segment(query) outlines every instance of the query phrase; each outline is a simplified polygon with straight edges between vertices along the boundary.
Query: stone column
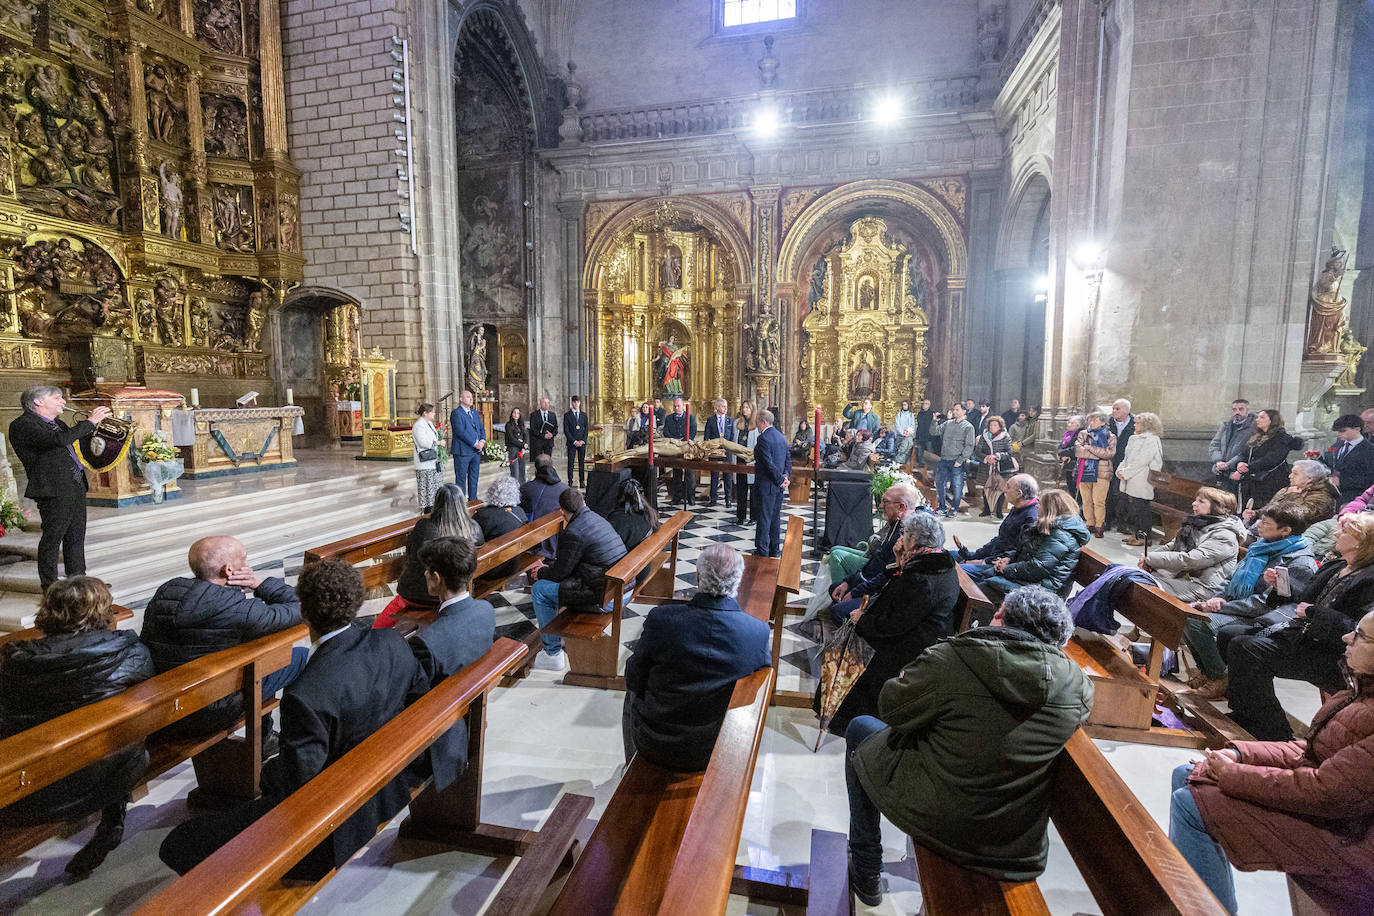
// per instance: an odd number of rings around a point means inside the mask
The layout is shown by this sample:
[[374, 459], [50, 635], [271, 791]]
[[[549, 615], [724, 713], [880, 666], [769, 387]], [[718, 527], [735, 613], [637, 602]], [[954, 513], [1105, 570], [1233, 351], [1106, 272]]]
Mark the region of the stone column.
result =
[[[753, 321], [766, 304], [774, 302], [776, 283], [776, 238], [778, 219], [778, 205], [781, 185], [768, 185], [750, 188], [750, 194], [754, 204], [754, 218], [753, 222], [755, 274], [754, 281], [754, 310], [748, 320]], [[775, 376], [764, 377], [755, 375], [754, 396], [758, 407], [770, 406], [767, 401], [772, 394], [772, 382]]]
[[195, 70], [188, 73], [186, 88], [188, 134], [191, 153], [189, 167], [189, 188], [186, 197], [197, 217], [197, 224], [193, 230], [187, 220], [187, 240], [214, 246], [213, 209], [208, 190], [208, 169], [205, 150], [205, 138], [200, 86], [201, 74]]
[[[582, 289], [585, 222], [583, 201], [577, 200], [560, 201], [557, 206], [560, 218], [561, 262], [565, 308], [551, 310], [551, 317], [557, 322], [561, 313], [564, 323], [564, 344], [563, 377], [558, 379], [548, 376], [548, 382], [555, 388], [561, 383], [564, 394], [586, 389], [591, 381], [583, 376], [584, 366], [589, 358], [589, 349], [596, 333], [595, 327], [583, 327], [589, 315], [595, 315], [596, 291]], [[553, 356], [556, 350], [551, 341], [543, 341], [541, 336], [539, 354], [541, 367], [558, 365]]]
[[962, 395], [987, 396], [996, 404], [1004, 403], [1009, 396], [1021, 396], [1020, 392], [1002, 390], [1002, 365], [1004, 361], [1002, 349], [988, 344], [996, 339], [1003, 316], [998, 313], [991, 274], [996, 240], [1001, 178], [1001, 171], [978, 170], [974, 172], [969, 193], [969, 275], [967, 279], [966, 316], [963, 323], [955, 326], [964, 328], [962, 345], [966, 382], [958, 393]]
[[280, 26], [280, 0], [259, 0], [259, 54], [261, 81], [264, 159], [287, 158], [287, 126]]
[[124, 223], [127, 231], [158, 233], [160, 229], [158, 204], [160, 195], [156, 179], [151, 176], [148, 155], [148, 113], [143, 62], [144, 44], [131, 39], [119, 43], [129, 87], [127, 116], [131, 145], [130, 157], [122, 163], [124, 203]]

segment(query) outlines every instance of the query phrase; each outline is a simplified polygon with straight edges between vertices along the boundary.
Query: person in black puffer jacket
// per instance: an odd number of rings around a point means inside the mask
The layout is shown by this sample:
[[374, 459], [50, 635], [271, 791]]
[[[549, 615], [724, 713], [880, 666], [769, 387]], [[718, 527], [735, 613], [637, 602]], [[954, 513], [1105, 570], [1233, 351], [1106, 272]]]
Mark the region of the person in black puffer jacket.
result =
[[[230, 536], [210, 536], [194, 542], [187, 557], [195, 578], [178, 577], [161, 584], [147, 606], [140, 638], [149, 649], [158, 674], [191, 661], [301, 624], [299, 602], [293, 589], [282, 578], [259, 579], [250, 567], [242, 543]], [[164, 733], [180, 736], [208, 735], [231, 726], [242, 713], [242, 699], [238, 691], [166, 727]], [[262, 678], [262, 689], [265, 700], [290, 683], [302, 669], [309, 654], [305, 648], [296, 647], [287, 666]], [[264, 745], [269, 743], [270, 727], [263, 728]]]
[[[542, 454], [536, 461], [534, 477], [520, 486], [520, 507], [528, 516], [530, 520], [536, 520], [559, 508], [559, 497], [568, 487], [557, 474], [552, 457]], [[555, 536], [542, 541], [536, 552], [550, 559], [556, 555], [559, 538]]]
[[[102, 581], [88, 576], [76, 576], [53, 583], [43, 597], [36, 621], [42, 637], [9, 643], [0, 648], [0, 737], [8, 737], [85, 706], [120, 693], [156, 674], [149, 652], [132, 631], [111, 630], [115, 618], [110, 591]], [[88, 876], [122, 840], [125, 811], [131, 790], [147, 769], [148, 755], [143, 741], [115, 750], [111, 755], [28, 795], [0, 811], [0, 826], [13, 827], [83, 817], [99, 809], [102, 818], [91, 840], [67, 864], [66, 871], [76, 877]]]

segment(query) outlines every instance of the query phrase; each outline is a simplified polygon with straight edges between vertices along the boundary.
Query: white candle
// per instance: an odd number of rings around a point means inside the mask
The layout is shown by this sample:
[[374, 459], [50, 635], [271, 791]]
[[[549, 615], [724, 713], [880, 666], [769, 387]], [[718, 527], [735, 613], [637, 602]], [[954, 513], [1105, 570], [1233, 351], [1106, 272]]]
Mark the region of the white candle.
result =
[[199, 396], [198, 389], [193, 387], [191, 390], [191, 404], [193, 408], [199, 407]]
[[288, 406], [294, 405], [293, 394], [293, 390], [289, 387], [286, 391], [286, 401]]

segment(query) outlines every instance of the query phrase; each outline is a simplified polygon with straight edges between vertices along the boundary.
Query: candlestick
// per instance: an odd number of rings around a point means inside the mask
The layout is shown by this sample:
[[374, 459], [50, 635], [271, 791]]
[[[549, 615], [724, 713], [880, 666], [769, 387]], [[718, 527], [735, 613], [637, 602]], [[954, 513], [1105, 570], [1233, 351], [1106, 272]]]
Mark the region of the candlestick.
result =
[[692, 437], [690, 428], [691, 416], [691, 409], [690, 402], [684, 402], [685, 410], [684, 439], [690, 441]]
[[294, 406], [293, 394], [293, 390], [290, 388], [286, 388], [286, 401], [288, 406]]
[[821, 438], [820, 434], [821, 422], [821, 405], [815, 406], [813, 430], [815, 443], [813, 457], [814, 465], [814, 469], [819, 470], [820, 462], [820, 454]]
[[191, 404], [193, 408], [199, 407], [199, 396], [198, 389], [193, 387], [191, 390]]
[[654, 437], [656, 422], [656, 416], [652, 409], [649, 416], [648, 459], [650, 468], [654, 466]]

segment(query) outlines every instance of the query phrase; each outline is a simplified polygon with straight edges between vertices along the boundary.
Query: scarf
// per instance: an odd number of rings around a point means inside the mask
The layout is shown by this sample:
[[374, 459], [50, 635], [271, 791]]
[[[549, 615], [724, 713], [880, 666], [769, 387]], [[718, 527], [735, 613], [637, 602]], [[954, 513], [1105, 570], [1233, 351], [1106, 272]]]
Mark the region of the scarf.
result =
[[1307, 544], [1302, 535], [1292, 535], [1284, 539], [1273, 541], [1261, 540], [1250, 546], [1234, 572], [1224, 592], [1224, 597], [1231, 601], [1256, 593], [1262, 574], [1271, 559]]
[[[1099, 458], [1080, 458], [1079, 463], [1078, 483], [1094, 483], [1098, 481]], [[1106, 447], [1110, 433], [1105, 423], [1102, 427], [1087, 430], [1087, 443], [1095, 447], [1102, 448]]]

